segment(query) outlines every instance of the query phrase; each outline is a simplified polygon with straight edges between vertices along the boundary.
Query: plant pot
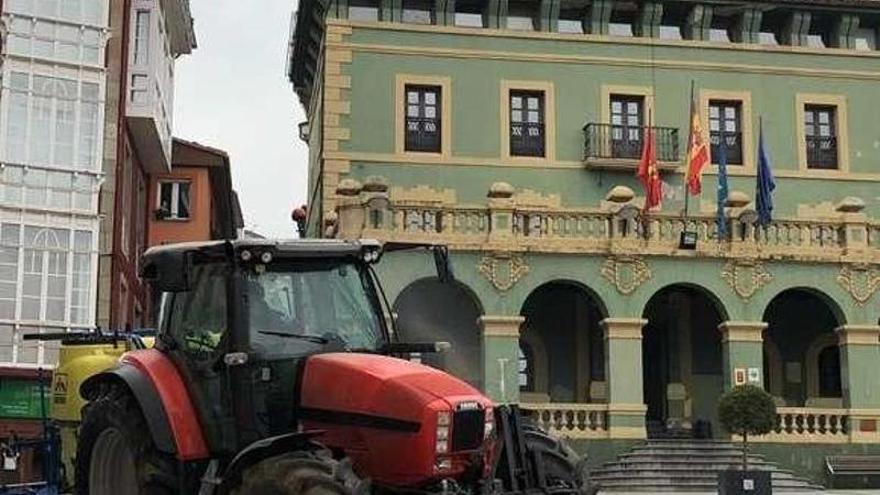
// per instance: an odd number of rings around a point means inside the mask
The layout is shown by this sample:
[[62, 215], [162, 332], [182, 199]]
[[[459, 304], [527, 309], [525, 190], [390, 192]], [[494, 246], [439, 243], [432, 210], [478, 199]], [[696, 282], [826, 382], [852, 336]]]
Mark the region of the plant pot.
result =
[[771, 474], [769, 471], [761, 471], [751, 470], [747, 471], [737, 470], [727, 470], [719, 473], [718, 478], [718, 485], [719, 495], [772, 495]]

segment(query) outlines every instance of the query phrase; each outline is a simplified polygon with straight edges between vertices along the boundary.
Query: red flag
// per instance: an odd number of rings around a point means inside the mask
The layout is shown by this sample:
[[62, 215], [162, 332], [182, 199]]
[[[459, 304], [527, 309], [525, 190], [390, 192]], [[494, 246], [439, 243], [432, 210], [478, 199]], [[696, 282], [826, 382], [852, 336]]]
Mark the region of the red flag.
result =
[[638, 168], [637, 174], [645, 189], [645, 198], [644, 211], [647, 211], [655, 207], [660, 206], [662, 194], [662, 183], [656, 158], [655, 137], [653, 128], [646, 127], [641, 157]]
[[691, 105], [691, 115], [690, 132], [688, 140], [687, 175], [686, 173], [687, 188], [690, 195], [699, 195], [701, 192], [703, 169], [710, 163], [710, 154], [708, 144], [703, 138], [703, 132], [699, 113], [692, 98]]

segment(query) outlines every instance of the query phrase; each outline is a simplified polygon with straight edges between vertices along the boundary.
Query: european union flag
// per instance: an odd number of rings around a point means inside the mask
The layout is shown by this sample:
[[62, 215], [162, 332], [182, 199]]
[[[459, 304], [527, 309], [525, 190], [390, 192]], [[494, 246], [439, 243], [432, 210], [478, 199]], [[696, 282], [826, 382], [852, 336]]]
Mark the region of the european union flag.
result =
[[772, 219], [773, 201], [772, 194], [776, 186], [770, 166], [770, 161], [766, 151], [763, 139], [763, 129], [761, 124], [759, 131], [759, 139], [758, 162], [756, 193], [756, 208], [758, 216], [758, 224], [764, 227], [768, 226]]
[[717, 161], [718, 170], [717, 181], [717, 208], [716, 215], [717, 235], [719, 241], [727, 238], [727, 223], [724, 209], [729, 193], [727, 170], [727, 161], [725, 137], [723, 131], [719, 137], [720, 141], [717, 148], [718, 152]]

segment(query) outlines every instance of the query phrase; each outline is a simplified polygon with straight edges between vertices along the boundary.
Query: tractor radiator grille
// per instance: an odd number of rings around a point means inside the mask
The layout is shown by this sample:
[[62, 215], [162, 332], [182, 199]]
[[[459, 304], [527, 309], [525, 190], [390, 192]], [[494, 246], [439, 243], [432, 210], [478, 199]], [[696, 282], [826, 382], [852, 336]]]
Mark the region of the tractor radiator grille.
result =
[[478, 449], [482, 445], [484, 433], [485, 421], [485, 412], [481, 409], [460, 411], [455, 412], [453, 417], [452, 440], [452, 451], [462, 451]]

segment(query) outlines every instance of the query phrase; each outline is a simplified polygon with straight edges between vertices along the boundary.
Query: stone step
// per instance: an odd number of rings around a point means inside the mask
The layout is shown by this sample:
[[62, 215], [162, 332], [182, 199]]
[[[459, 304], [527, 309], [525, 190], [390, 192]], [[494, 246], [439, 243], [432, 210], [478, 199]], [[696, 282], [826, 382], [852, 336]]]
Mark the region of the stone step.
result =
[[[633, 492], [658, 491], [663, 492], [717, 492], [717, 480], [719, 472], [731, 469], [738, 469], [742, 462], [742, 449], [731, 442], [684, 439], [686, 440], [650, 440], [619, 456], [615, 462], [607, 462], [591, 473], [591, 481], [600, 491]], [[780, 469], [776, 464], [766, 461], [762, 456], [749, 454], [749, 467], [770, 472], [774, 491], [807, 493], [820, 492], [821, 488], [787, 470]]]
[[[654, 476], [677, 475], [680, 473], [685, 474], [701, 475], [716, 478], [719, 473], [736, 467], [734, 466], [727, 466], [717, 469], [705, 469], [702, 465], [698, 469], [693, 467], [677, 466], [675, 467], [647, 468], [641, 467], [635, 468], [617, 467], [613, 467], [605, 469], [600, 469], [593, 472], [593, 479], [621, 476], [647, 477]], [[774, 479], [792, 479], [796, 477], [791, 471], [785, 470], [775, 469], [775, 466], [765, 466], [755, 469], [759, 471], [769, 471]]]

